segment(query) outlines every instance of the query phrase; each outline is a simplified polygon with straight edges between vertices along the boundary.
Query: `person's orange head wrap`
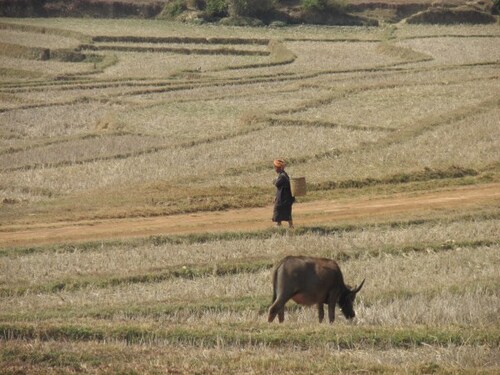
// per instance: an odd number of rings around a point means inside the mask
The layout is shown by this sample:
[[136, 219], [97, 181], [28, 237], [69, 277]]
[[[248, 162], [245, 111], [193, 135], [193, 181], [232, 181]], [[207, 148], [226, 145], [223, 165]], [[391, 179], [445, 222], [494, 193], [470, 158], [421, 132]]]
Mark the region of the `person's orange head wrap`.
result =
[[284, 169], [286, 165], [285, 161], [281, 159], [275, 159], [273, 162], [274, 167], [277, 168]]

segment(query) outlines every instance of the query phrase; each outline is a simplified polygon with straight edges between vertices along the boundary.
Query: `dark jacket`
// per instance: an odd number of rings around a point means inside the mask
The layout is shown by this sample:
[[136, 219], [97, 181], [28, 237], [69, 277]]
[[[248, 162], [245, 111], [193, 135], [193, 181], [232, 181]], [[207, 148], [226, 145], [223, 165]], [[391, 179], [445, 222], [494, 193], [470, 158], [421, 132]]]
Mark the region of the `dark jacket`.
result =
[[274, 183], [277, 189], [276, 194], [275, 202], [275, 206], [291, 206], [294, 201], [294, 197], [292, 196], [290, 184], [290, 179], [285, 171], [281, 171], [276, 179]]

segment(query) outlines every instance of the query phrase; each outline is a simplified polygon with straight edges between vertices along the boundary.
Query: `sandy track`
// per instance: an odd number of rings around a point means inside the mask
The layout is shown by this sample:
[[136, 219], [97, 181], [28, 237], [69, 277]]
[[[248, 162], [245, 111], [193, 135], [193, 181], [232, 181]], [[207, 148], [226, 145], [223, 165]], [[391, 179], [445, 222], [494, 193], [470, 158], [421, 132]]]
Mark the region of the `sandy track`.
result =
[[[261, 230], [271, 227], [272, 207], [258, 208], [144, 218], [131, 218], [89, 221], [61, 222], [21, 226], [21, 225], [0, 226], [0, 247], [26, 246], [35, 245], [139, 237], [145, 237], [155, 235], [173, 235], [214, 232], [249, 231]], [[353, 221], [367, 221], [387, 218], [400, 219], [424, 216], [431, 212], [440, 210], [445, 211], [483, 206], [488, 207], [495, 206], [500, 209], [500, 183], [458, 187], [450, 190], [443, 190], [424, 193], [403, 193], [390, 196], [379, 196], [371, 198], [351, 199], [344, 199], [340, 201], [326, 200], [294, 204], [294, 219], [297, 226], [325, 225]]]

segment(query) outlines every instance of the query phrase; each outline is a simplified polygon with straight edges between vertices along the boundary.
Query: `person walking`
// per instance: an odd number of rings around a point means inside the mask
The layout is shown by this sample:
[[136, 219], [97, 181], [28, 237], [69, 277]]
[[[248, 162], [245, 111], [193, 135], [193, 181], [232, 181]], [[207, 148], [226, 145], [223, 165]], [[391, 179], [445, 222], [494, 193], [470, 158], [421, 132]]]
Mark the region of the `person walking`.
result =
[[287, 221], [290, 228], [293, 228], [292, 210], [292, 206], [295, 200], [291, 192], [290, 179], [288, 175], [285, 171], [286, 162], [281, 159], [276, 159], [273, 161], [274, 169], [278, 176], [274, 180], [274, 184], [276, 187], [276, 194], [274, 202], [274, 208], [272, 221], [274, 222], [276, 227], [281, 227], [283, 221]]

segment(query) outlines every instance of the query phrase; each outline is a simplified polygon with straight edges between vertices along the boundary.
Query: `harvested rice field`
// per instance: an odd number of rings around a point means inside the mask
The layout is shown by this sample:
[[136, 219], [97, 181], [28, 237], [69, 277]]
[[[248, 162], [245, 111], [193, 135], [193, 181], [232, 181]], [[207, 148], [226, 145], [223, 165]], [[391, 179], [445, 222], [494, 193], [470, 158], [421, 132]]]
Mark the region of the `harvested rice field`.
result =
[[[415, 26], [402, 23], [377, 27], [326, 27], [300, 26], [250, 28], [185, 24], [165, 21], [84, 19], [1, 19], [0, 26], [0, 372], [5, 374], [106, 373], [155, 374], [383, 373], [392, 374], [500, 373], [500, 80], [499, 25], [474, 26]], [[356, 319], [348, 322], [338, 309], [334, 324], [318, 323], [317, 309], [287, 303], [284, 324], [266, 322], [272, 295], [271, 270], [286, 255], [320, 256], [337, 260], [349, 286], [367, 279], [355, 302]], [[306, 176], [308, 193], [294, 204], [295, 230], [275, 230], [270, 219], [274, 195], [272, 159], [285, 158], [290, 176]]]

